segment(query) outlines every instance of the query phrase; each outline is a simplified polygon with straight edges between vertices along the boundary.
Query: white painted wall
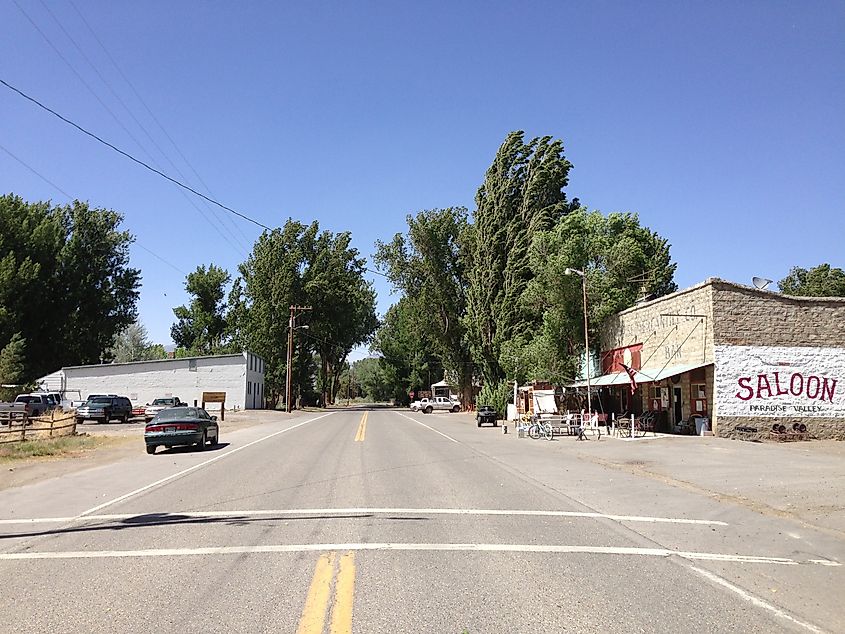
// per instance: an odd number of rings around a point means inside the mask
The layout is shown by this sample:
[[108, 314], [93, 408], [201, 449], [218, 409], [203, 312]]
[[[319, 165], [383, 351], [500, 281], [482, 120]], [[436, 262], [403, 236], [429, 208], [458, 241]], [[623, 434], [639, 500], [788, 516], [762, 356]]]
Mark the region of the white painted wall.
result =
[[[249, 379], [251, 392], [263, 393], [263, 360], [249, 352], [238, 355], [233, 355], [114, 364], [107, 364], [64, 368], [60, 371], [64, 378], [64, 390], [70, 394], [81, 393], [82, 399], [91, 394], [115, 394], [128, 397], [134, 405], [142, 405], [160, 397], [175, 396], [190, 404], [201, 401], [203, 392], [226, 392], [226, 409], [250, 409], [262, 406], [260, 396], [247, 395]], [[56, 373], [52, 373], [50, 383], [54, 385]], [[210, 404], [207, 409], [219, 408], [218, 404]]]
[[264, 384], [264, 361], [259, 357], [250, 353], [244, 353], [247, 355], [245, 389], [244, 400], [247, 409], [263, 408]]
[[845, 418], [845, 348], [769, 347], [718, 345], [716, 349], [715, 377], [717, 415], [729, 417], [766, 417]]

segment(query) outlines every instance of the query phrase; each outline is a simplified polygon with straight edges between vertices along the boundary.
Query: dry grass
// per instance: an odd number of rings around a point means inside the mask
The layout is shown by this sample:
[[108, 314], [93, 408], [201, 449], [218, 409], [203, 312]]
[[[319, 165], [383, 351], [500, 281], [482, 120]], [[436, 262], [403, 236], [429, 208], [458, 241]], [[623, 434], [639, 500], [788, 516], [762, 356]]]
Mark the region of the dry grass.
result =
[[4, 463], [33, 458], [46, 458], [68, 456], [82, 453], [99, 447], [111, 441], [106, 438], [83, 435], [74, 435], [55, 438], [49, 438], [19, 442], [11, 442], [0, 445], [0, 463]]

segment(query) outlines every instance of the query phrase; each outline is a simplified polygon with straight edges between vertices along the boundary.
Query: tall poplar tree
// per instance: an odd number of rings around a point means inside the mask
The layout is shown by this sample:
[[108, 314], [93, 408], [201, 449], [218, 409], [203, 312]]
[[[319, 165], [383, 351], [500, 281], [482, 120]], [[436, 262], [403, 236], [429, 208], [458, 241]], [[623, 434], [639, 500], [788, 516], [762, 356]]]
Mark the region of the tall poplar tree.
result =
[[480, 366], [485, 382], [496, 383], [504, 378], [501, 355], [503, 345], [516, 338], [525, 338], [539, 325], [535, 311], [526, 310], [524, 294], [533, 276], [529, 262], [529, 250], [534, 233], [551, 230], [561, 218], [579, 205], [577, 199], [570, 201], [564, 192], [572, 165], [565, 157], [562, 141], [546, 136], [524, 141], [524, 132], [516, 131], [509, 134], [499, 149], [477, 192], [474, 224], [464, 235], [467, 282], [467, 307], [464, 324], [474, 360]]

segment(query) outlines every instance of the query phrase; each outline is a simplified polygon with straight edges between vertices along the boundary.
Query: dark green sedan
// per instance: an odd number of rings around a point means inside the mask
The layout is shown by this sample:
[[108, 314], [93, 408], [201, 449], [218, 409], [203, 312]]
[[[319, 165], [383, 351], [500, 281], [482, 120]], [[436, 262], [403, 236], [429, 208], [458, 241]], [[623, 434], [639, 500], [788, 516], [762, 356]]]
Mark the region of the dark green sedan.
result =
[[154, 454], [158, 446], [171, 447], [178, 446], [195, 445], [198, 450], [204, 450], [209, 443], [215, 445], [219, 443], [219, 428], [216, 416], [210, 416], [203, 408], [193, 407], [173, 407], [159, 412], [146, 426], [144, 435], [147, 454]]

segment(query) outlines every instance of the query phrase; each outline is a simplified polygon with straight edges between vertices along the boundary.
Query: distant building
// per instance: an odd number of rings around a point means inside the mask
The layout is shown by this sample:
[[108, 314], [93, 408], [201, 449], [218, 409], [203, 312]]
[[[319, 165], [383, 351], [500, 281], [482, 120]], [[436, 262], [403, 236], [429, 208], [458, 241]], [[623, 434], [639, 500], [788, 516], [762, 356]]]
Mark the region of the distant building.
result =
[[[766, 435], [775, 423], [790, 428], [804, 423], [814, 437], [845, 439], [845, 298], [794, 297], [712, 278], [700, 284], [627, 309], [608, 320], [601, 331], [601, 375], [590, 380], [603, 410], [618, 414], [657, 411], [660, 431], [682, 433], [692, 430], [697, 417], [704, 417], [718, 436], [748, 437], [750, 428], [757, 429], [756, 435]], [[631, 394], [631, 380], [623, 365], [633, 369], [637, 390]], [[585, 380], [574, 384], [583, 388]]]
[[[236, 354], [66, 367], [39, 379], [38, 384], [44, 390], [63, 393], [67, 400], [82, 400], [91, 394], [114, 394], [128, 397], [134, 405], [142, 405], [163, 397], [178, 397], [189, 404], [201, 403], [203, 392], [226, 392], [226, 409], [250, 409], [263, 408], [264, 388], [264, 359], [249, 352]], [[218, 408], [216, 404], [208, 407]]]

